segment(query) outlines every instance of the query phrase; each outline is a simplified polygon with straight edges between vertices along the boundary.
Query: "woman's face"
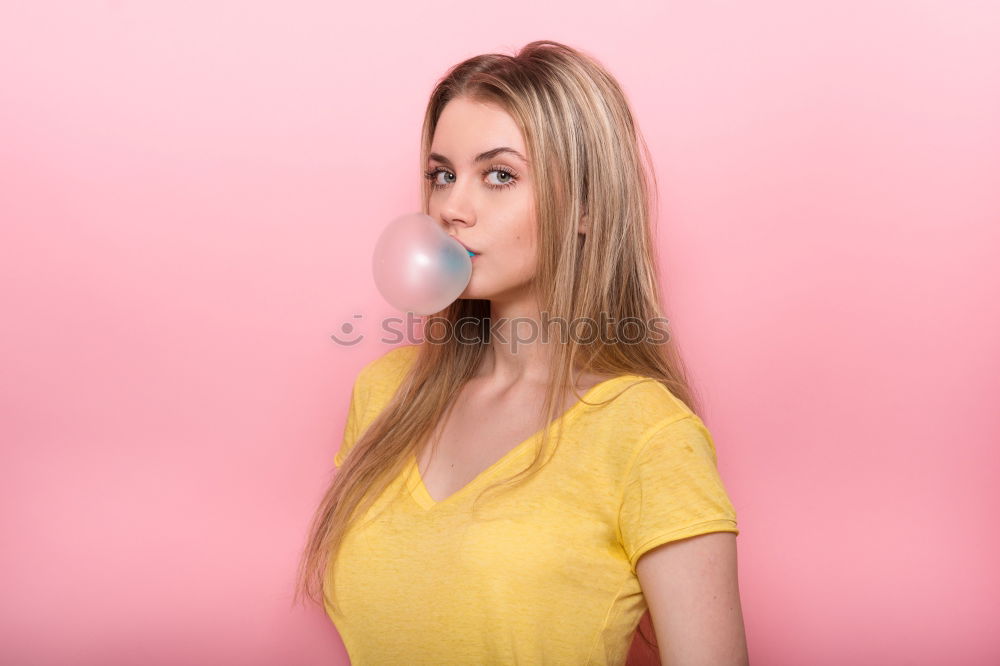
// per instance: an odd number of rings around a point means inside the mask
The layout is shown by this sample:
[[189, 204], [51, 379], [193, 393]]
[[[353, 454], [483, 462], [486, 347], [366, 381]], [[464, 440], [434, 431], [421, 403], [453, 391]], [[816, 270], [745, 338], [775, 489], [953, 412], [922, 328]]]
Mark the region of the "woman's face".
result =
[[432, 187], [429, 203], [429, 215], [444, 225], [445, 231], [478, 254], [472, 259], [472, 277], [461, 298], [510, 300], [531, 283], [536, 271], [536, 229], [533, 182], [523, 138], [512, 117], [498, 107], [456, 97], [447, 104], [440, 115], [433, 139], [426, 173]]

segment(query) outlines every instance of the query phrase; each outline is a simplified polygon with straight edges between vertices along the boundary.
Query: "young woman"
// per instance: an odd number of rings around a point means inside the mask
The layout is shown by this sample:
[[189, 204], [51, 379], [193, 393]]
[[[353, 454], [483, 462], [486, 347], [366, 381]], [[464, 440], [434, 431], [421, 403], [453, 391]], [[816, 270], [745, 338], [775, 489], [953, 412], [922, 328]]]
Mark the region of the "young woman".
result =
[[462, 296], [426, 325], [422, 343], [395, 348], [365, 365], [355, 381], [335, 476], [316, 514], [302, 560], [298, 590], [323, 603], [356, 664], [624, 664], [642, 614], [649, 610], [663, 664], [746, 664], [747, 656], [737, 579], [736, 514], [721, 481], [711, 436], [699, 417], [673, 342], [662, 334], [662, 310], [651, 231], [656, 187], [623, 90], [593, 58], [554, 41], [536, 41], [514, 56], [488, 53], [455, 65], [436, 86], [425, 113], [421, 158], [426, 180], [423, 211], [474, 253], [472, 278]]

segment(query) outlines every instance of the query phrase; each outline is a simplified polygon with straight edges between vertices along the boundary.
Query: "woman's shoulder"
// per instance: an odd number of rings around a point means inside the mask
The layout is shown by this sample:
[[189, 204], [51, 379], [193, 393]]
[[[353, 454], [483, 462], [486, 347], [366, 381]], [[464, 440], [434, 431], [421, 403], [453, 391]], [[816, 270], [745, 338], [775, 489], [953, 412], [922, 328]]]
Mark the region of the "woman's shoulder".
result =
[[585, 396], [587, 404], [581, 407], [575, 421], [594, 449], [606, 450], [613, 457], [627, 459], [635, 448], [652, 434], [670, 424], [680, 421], [699, 419], [692, 409], [669, 389], [665, 383], [654, 377], [629, 373], [616, 376], [599, 384]]
[[614, 398], [608, 405], [615, 404], [615, 410], [634, 417], [641, 416], [645, 420], [653, 420], [660, 421], [672, 418], [681, 418], [694, 415], [694, 411], [659, 379], [638, 374], [626, 373], [602, 382], [594, 391], [600, 393], [600, 399]]
[[364, 386], [367, 392], [394, 391], [411, 366], [419, 349], [419, 345], [403, 345], [387, 350], [363, 366], [358, 375], [357, 382]]

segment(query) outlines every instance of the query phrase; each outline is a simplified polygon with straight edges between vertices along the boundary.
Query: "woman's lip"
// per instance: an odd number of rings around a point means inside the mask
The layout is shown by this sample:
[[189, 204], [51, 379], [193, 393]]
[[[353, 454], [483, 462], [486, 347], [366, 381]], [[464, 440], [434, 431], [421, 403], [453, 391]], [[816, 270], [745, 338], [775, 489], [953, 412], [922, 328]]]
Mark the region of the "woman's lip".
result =
[[456, 242], [457, 242], [464, 247], [467, 251], [472, 252], [476, 254], [479, 254], [479, 252], [467, 246], [459, 240], [458, 239], [453, 237]]

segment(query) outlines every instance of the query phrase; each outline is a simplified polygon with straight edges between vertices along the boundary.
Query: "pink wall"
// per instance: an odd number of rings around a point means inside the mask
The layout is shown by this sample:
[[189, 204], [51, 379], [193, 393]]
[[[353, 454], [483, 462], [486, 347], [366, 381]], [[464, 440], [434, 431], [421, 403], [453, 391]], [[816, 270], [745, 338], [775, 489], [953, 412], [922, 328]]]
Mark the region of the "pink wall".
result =
[[[751, 659], [760, 665], [1000, 663], [1000, 549], [996, 528], [1000, 377], [998, 357], [1000, 213], [1000, 14], [983, 3], [897, 2], [620, 4], [560, 2], [529, 10], [526, 4], [401, 3], [390, 11], [371, 3], [137, 3], [4, 3], [0, 8], [0, 336], [3, 356], [0, 377], [0, 662], [15, 664], [346, 664], [339, 637], [319, 609], [289, 609], [293, 569], [308, 519], [333, 464], [354, 373], [383, 349], [370, 322], [392, 312], [373, 288], [368, 260], [381, 224], [418, 206], [417, 143], [423, 105], [436, 78], [463, 57], [550, 37], [598, 56], [624, 84], [657, 163], [662, 199], [660, 241], [675, 329], [698, 381], [740, 523], [741, 581]], [[360, 312], [364, 344], [338, 348], [328, 336]]]

